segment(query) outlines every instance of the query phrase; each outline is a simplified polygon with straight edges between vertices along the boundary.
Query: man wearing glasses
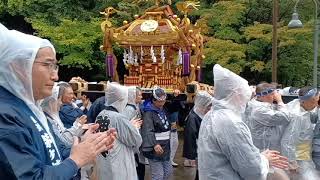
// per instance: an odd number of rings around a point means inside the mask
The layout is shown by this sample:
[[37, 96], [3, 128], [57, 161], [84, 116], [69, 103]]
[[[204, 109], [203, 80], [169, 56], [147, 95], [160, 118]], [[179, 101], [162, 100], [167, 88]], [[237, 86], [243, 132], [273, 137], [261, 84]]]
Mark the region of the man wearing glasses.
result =
[[61, 141], [54, 135], [52, 128], [40, 106], [40, 101], [51, 95], [54, 82], [58, 80], [58, 69], [55, 50], [51, 43], [47, 40], [33, 36], [24, 34], [13, 30], [9, 30], [0, 23], [0, 126], [0, 179], [4, 179], [8, 180], [15, 179], [23, 180], [32, 179], [44, 179], [67, 180], [72, 179], [80, 168], [94, 160], [98, 154], [111, 148], [115, 139], [116, 134], [115, 129], [102, 133], [94, 133], [99, 125], [92, 126], [83, 137], [82, 142], [75, 138], [74, 143], [71, 149], [63, 146]]

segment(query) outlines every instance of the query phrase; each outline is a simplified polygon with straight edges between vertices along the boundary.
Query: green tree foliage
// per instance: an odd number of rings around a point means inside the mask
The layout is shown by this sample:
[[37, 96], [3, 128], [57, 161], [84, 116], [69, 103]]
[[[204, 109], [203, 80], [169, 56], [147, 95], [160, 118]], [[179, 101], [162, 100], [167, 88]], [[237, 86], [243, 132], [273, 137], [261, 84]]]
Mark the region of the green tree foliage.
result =
[[[24, 18], [26, 22], [30, 23], [36, 34], [49, 39], [54, 43], [61, 64], [67, 67], [97, 72], [104, 76], [104, 53], [100, 51], [99, 47], [102, 43], [103, 34], [100, 29], [100, 24], [104, 18], [98, 13], [106, 7], [112, 6], [120, 11], [112, 16], [112, 22], [115, 27], [121, 26], [124, 20], [132, 21], [135, 14], [141, 15], [143, 11], [152, 5], [151, 1], [143, 1], [139, 4], [135, 4], [130, 0], [10, 0], [2, 0], [0, 4], [0, 22], [10, 26], [14, 24], [9, 20], [13, 17]], [[241, 75], [250, 81], [271, 81], [272, 20], [272, 1], [268, 0], [200, 0], [201, 8], [189, 15], [192, 22], [196, 22], [205, 36], [205, 75], [205, 81], [212, 85], [212, 65], [218, 63]], [[285, 26], [290, 20], [296, 0], [280, 0], [280, 6], [278, 32], [278, 76], [279, 82], [285, 85], [298, 86], [310, 85], [312, 81], [313, 50], [312, 43], [314, 7], [312, 0], [300, 1], [297, 10], [302, 21], [305, 25], [303, 29], [289, 29]], [[122, 56], [122, 50], [114, 43], [114, 51], [119, 60]], [[180, 0], [173, 0], [173, 9], [175, 10], [174, 4]], [[15, 28], [24, 25], [16, 24]]]
[[204, 51], [207, 57], [205, 63], [208, 64], [215, 64], [217, 63], [238, 73], [242, 72], [242, 68], [245, 63], [246, 63], [245, 58], [246, 57], [245, 53], [246, 45], [242, 44], [237, 44], [230, 40], [224, 40], [220, 39], [210, 38], [210, 39], [207, 44], [206, 42], [206, 47]]
[[[243, 0], [223, 1], [219, 1], [193, 14], [200, 16], [198, 23], [203, 29], [203, 33], [208, 36], [204, 52], [206, 56], [205, 63], [209, 65], [218, 63], [243, 76], [250, 81], [257, 83], [260, 81], [271, 81], [271, 61], [272, 39], [272, 1], [264, 0], [253, 0], [247, 1]], [[312, 84], [312, 61], [313, 57], [312, 42], [312, 23], [307, 24], [303, 29], [288, 30], [286, 26], [290, 20], [295, 1], [285, 0], [280, 3], [280, 21], [278, 29], [278, 81], [284, 85], [299, 86], [303, 86]], [[305, 15], [308, 10], [302, 8], [307, 8], [312, 9], [312, 2], [304, 2], [299, 3], [298, 11], [301, 11], [301, 15]], [[312, 16], [308, 15], [300, 19], [306, 23]], [[213, 81], [207, 78], [207, 82]], [[211, 74], [211, 69], [207, 73]]]
[[[119, 13], [114, 15], [115, 17], [112, 21], [113, 25], [117, 26], [121, 25], [123, 20], [132, 20], [134, 14], [138, 14], [141, 10], [137, 5], [119, 0], [57, 0], [53, 1], [49, 0], [8, 0], [6, 1], [0, 1], [0, 22], [10, 24], [10, 19], [6, 17], [22, 16], [31, 24], [37, 35], [50, 39], [53, 43], [55, 45], [60, 64], [70, 68], [79, 69], [95, 70], [94, 73], [99, 73], [104, 75], [105, 68], [104, 61], [105, 57], [104, 53], [100, 51], [100, 45], [102, 44], [103, 34], [100, 28], [100, 24], [103, 20], [103, 16], [98, 13], [107, 7], [112, 6], [119, 10]], [[115, 46], [115, 53], [119, 47]], [[4, 16], [5, 14], [10, 16]]]
[[309, 24], [306, 24], [304, 29], [291, 29], [289, 30], [285, 27], [281, 28], [279, 35], [280, 40], [279, 47], [279, 55], [278, 53], [279, 61], [279, 81], [286, 85], [297, 86], [304, 86], [312, 84], [312, 79], [313, 57], [313, 39], [312, 30], [313, 25]]
[[63, 61], [61, 61], [61, 65], [66, 65], [74, 67], [80, 67], [82, 66], [91, 68], [93, 64], [94, 65], [100, 65], [99, 62], [94, 56], [96, 51], [99, 50], [99, 44], [101, 43], [101, 39], [103, 38], [100, 27], [100, 20], [96, 18], [92, 18], [91, 21], [81, 21], [77, 20], [61, 19], [59, 26], [49, 25], [45, 22], [39, 19], [35, 19], [31, 20], [33, 27], [38, 31], [40, 36], [49, 37], [55, 45], [57, 52], [63, 54]]

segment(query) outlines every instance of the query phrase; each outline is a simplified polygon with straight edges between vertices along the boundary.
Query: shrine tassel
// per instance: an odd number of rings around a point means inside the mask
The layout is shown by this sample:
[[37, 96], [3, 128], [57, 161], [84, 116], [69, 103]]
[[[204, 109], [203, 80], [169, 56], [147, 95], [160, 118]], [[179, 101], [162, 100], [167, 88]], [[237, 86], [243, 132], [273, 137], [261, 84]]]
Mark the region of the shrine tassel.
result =
[[182, 59], [183, 68], [182, 71], [182, 75], [185, 76], [190, 74], [190, 52], [186, 51], [188, 52], [183, 52]]
[[109, 77], [113, 77], [114, 73], [114, 69], [113, 64], [114, 66], [113, 61], [113, 56], [112, 54], [108, 54], [106, 57], [105, 61], [107, 68], [107, 76]]

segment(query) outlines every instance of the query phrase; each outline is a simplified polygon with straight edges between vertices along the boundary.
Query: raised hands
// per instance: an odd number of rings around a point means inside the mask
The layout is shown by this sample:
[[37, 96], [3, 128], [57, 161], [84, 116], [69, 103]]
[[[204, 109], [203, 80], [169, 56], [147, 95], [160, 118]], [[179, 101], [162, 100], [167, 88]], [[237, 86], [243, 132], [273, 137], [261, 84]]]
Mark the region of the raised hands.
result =
[[181, 93], [179, 89], [175, 89], [173, 92], [174, 97], [180, 96], [178, 95]]
[[281, 154], [277, 151], [271, 150], [266, 150], [261, 153], [261, 154], [265, 156], [268, 160], [269, 161], [269, 165], [277, 168], [283, 169], [287, 169], [288, 167], [288, 159], [286, 157], [279, 155]]
[[85, 115], [83, 115], [76, 120], [77, 121], [82, 125], [84, 125], [87, 121], [87, 116]]
[[130, 121], [132, 125], [136, 127], [138, 129], [140, 129], [143, 122], [143, 119], [142, 121], [139, 117], [139, 119], [134, 119]]
[[299, 166], [297, 162], [298, 161], [291, 161], [293, 162], [289, 162], [289, 171], [293, 173], [298, 173], [299, 171]]
[[105, 132], [100, 132], [96, 133], [97, 128], [98, 130], [99, 125], [97, 124], [89, 127], [88, 131], [85, 133], [82, 139], [82, 142], [79, 142], [79, 139], [75, 137], [73, 146], [71, 150], [70, 157], [77, 165], [79, 168], [84, 166], [85, 165], [90, 163], [95, 160], [96, 156], [102, 152], [110, 150], [113, 146], [113, 144], [116, 138], [116, 129], [112, 128]]
[[278, 104], [280, 105], [284, 103], [283, 102], [281, 94], [276, 90], [275, 90], [273, 95], [274, 97], [274, 99], [277, 103]]

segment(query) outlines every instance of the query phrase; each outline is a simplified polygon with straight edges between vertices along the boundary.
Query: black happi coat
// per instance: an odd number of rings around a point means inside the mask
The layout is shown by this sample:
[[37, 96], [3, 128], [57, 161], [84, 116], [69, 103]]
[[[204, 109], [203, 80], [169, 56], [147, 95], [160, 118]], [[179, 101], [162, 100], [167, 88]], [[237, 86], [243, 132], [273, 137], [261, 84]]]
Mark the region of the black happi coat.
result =
[[183, 153], [183, 157], [193, 160], [195, 160], [197, 157], [197, 141], [199, 133], [199, 131], [202, 119], [193, 111], [195, 110], [191, 110], [189, 114], [186, 119], [186, 124], [184, 130], [184, 138]]

